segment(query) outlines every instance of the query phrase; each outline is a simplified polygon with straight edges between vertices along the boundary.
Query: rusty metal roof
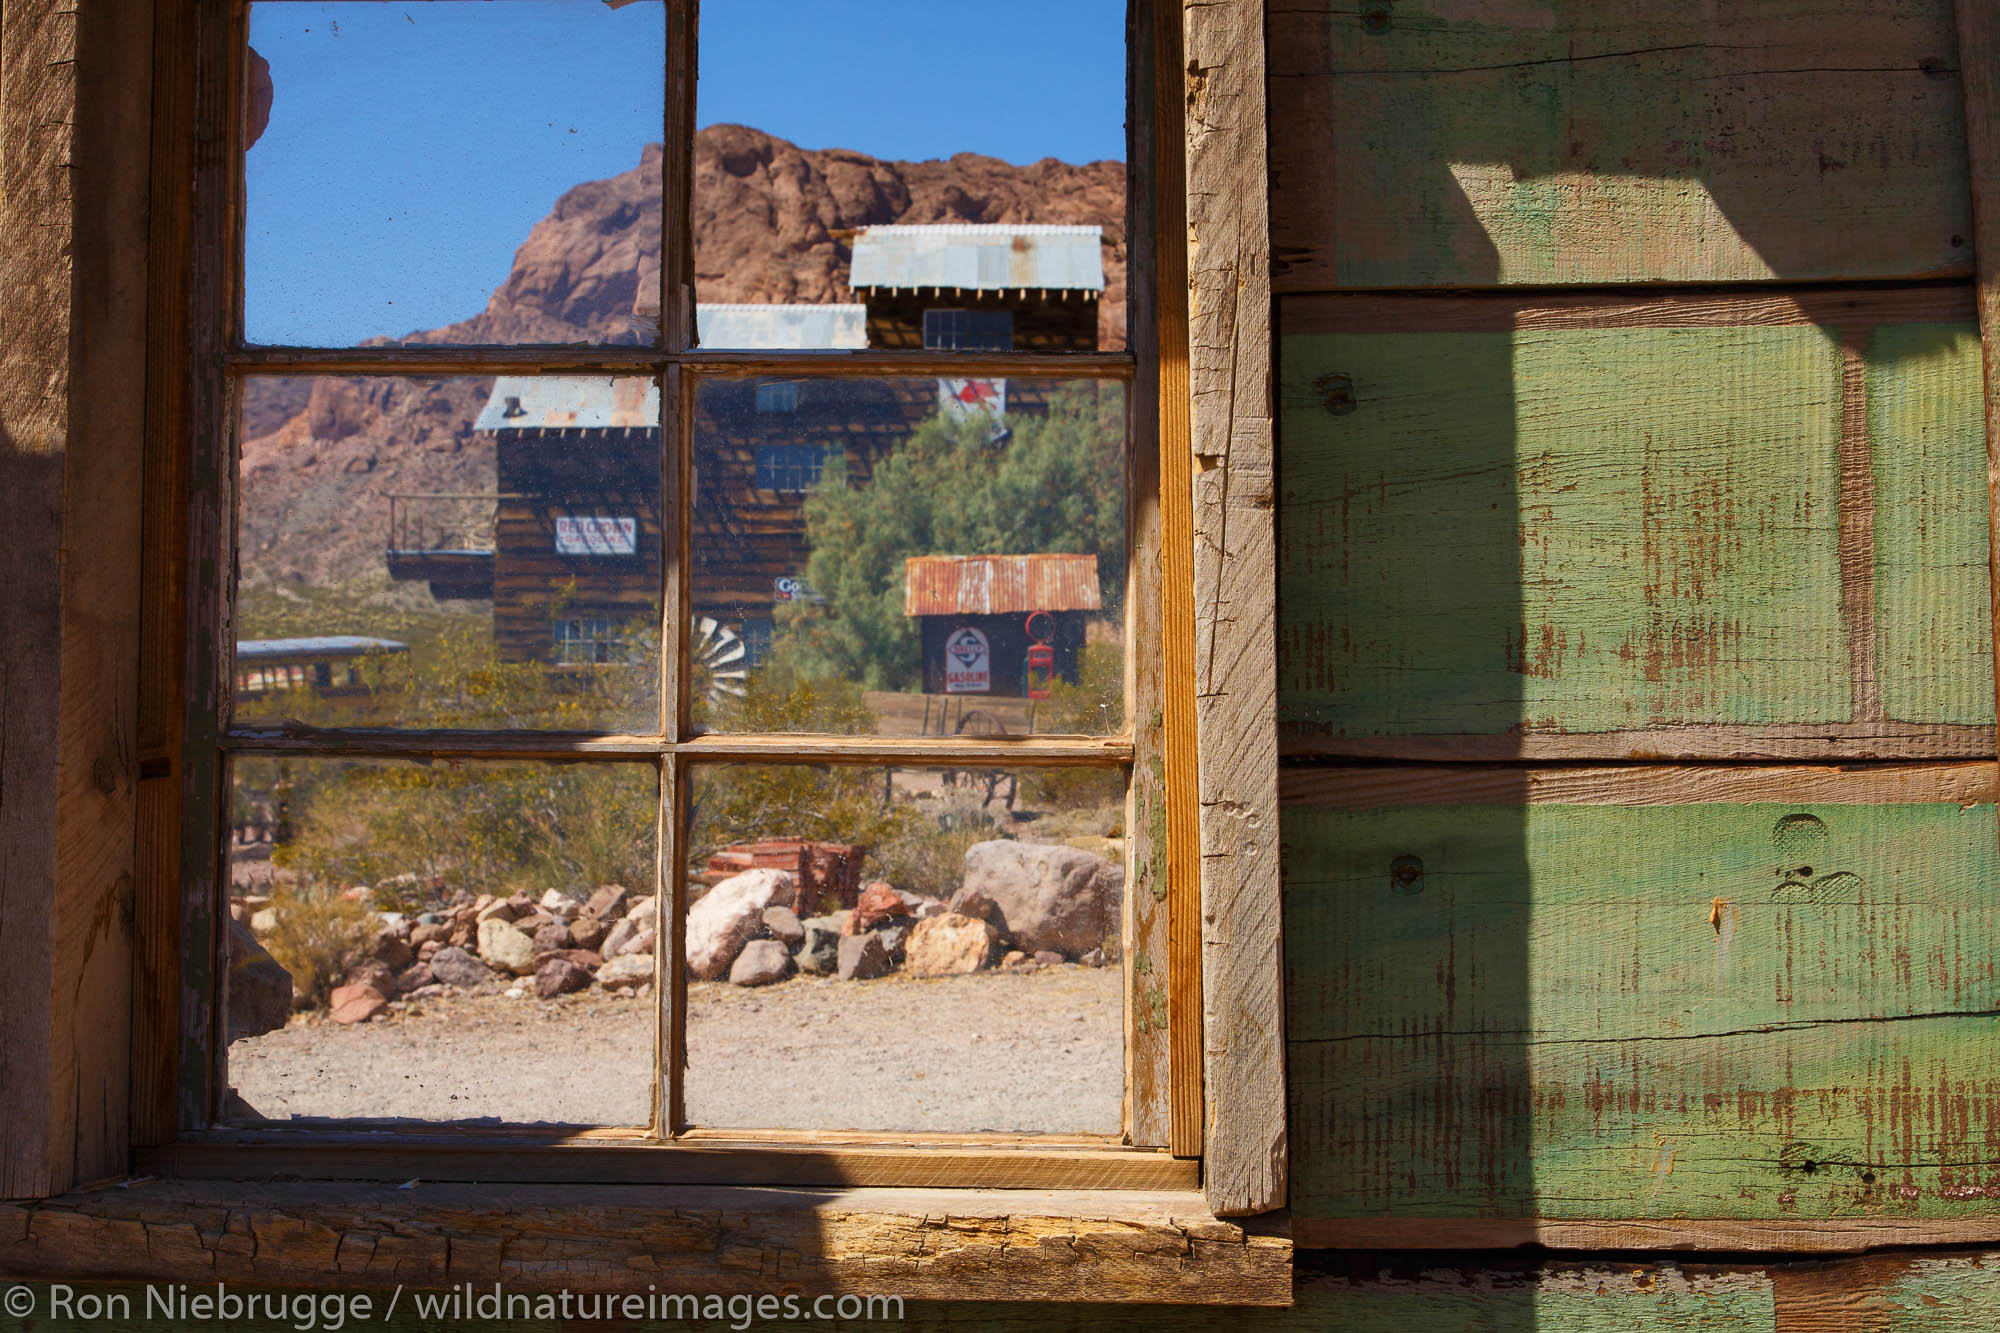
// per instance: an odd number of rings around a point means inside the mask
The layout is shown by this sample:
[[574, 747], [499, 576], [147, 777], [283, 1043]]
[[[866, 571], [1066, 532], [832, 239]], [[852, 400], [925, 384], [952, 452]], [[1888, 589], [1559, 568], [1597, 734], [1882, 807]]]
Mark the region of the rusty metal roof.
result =
[[1101, 248], [1101, 227], [1094, 225], [963, 224], [917, 225], [873, 225], [860, 230], [853, 241], [851, 285], [854, 289], [1071, 290], [1100, 293], [1105, 285]]
[[1100, 610], [1102, 606], [1096, 556], [1087, 553], [965, 556], [942, 555], [906, 559], [905, 588], [905, 616], [942, 615], [991, 615], [1046, 611]]

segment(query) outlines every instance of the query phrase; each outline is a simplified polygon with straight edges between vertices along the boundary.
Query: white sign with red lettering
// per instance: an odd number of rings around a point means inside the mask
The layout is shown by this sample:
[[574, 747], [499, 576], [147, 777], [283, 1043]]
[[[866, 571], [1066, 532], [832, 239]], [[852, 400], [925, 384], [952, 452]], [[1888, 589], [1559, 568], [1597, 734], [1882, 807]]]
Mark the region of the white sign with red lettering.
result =
[[578, 516], [557, 516], [555, 532], [555, 546], [557, 554], [589, 556], [629, 556], [635, 554], [637, 525], [634, 517]]
[[989, 642], [981, 630], [971, 627], [963, 627], [952, 632], [945, 643], [945, 693], [986, 693], [991, 691], [991, 658]]

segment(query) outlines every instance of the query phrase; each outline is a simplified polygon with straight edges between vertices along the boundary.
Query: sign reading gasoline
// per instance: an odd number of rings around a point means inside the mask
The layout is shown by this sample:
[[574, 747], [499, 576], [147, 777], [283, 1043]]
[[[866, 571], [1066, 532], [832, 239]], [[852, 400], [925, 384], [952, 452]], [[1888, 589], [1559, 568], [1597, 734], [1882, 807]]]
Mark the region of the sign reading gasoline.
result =
[[555, 541], [557, 554], [593, 556], [628, 556], [636, 553], [637, 522], [634, 517], [588, 516], [565, 516], [557, 516], [555, 523]]
[[950, 693], [988, 693], [991, 689], [991, 654], [988, 639], [981, 630], [971, 627], [963, 627], [956, 630], [947, 638], [945, 646], [945, 692]]

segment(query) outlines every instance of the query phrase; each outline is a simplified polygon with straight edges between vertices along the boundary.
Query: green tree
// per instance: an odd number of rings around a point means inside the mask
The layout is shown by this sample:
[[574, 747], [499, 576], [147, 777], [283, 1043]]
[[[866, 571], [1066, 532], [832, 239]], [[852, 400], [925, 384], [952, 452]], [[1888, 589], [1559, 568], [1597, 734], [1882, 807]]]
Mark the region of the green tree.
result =
[[807, 678], [836, 678], [874, 689], [913, 689], [920, 675], [918, 626], [904, 614], [904, 561], [925, 554], [1094, 553], [1108, 613], [1122, 601], [1125, 536], [1123, 386], [1108, 383], [1068, 387], [1053, 394], [1046, 417], [1009, 416], [1010, 435], [998, 438], [991, 418], [933, 416], [876, 463], [868, 482], [854, 484], [842, 459], [833, 459], [804, 507], [809, 545], [807, 580], [824, 602], [781, 605], [773, 652]]

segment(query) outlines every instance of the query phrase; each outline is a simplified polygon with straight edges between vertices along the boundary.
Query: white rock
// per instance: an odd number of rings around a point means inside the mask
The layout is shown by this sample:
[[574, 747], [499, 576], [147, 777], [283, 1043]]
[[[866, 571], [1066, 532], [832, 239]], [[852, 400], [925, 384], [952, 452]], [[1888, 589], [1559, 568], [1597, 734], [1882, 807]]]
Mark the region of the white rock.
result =
[[655, 965], [652, 956], [635, 954], [613, 959], [598, 969], [595, 978], [597, 985], [607, 990], [628, 990], [651, 985]]
[[764, 908], [780, 903], [791, 904], [797, 891], [793, 874], [773, 868], [757, 868], [742, 872], [716, 885], [688, 910], [686, 926], [686, 959], [689, 970], [697, 979], [712, 980], [724, 976], [745, 944], [761, 927]]
[[658, 896], [649, 895], [633, 902], [628, 911], [625, 919], [633, 922], [636, 927], [644, 928], [653, 925], [658, 916]]
[[490, 917], [480, 922], [478, 932], [478, 952], [481, 958], [492, 967], [518, 976], [533, 973], [535, 948], [532, 938], [506, 920]]

